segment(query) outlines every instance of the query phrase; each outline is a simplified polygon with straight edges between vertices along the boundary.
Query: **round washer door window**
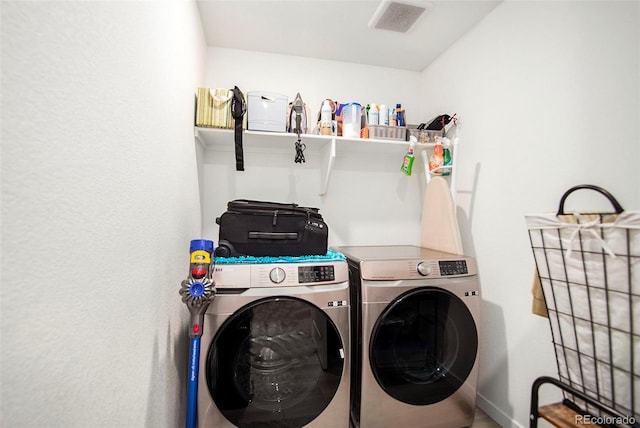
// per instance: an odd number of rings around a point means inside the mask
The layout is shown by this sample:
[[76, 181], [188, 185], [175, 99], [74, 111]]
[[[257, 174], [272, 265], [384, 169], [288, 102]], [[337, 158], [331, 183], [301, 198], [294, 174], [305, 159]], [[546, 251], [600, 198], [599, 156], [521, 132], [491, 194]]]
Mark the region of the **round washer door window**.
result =
[[379, 384], [391, 396], [402, 402], [415, 405], [426, 405], [439, 402], [448, 397], [460, 388], [469, 375], [475, 362], [478, 346], [477, 330], [472, 315], [460, 298], [443, 289], [427, 287], [410, 291], [400, 296], [385, 309], [379, 318], [373, 330], [370, 353], [370, 362], [372, 370]]
[[272, 297], [259, 300], [236, 311], [221, 327], [214, 337], [207, 356], [206, 377], [209, 390], [218, 409], [230, 422], [240, 427], [263, 426], [300, 427], [309, 423], [324, 411], [335, 394], [340, 383], [344, 364], [343, 344], [334, 323], [321, 309], [300, 299], [288, 297]]

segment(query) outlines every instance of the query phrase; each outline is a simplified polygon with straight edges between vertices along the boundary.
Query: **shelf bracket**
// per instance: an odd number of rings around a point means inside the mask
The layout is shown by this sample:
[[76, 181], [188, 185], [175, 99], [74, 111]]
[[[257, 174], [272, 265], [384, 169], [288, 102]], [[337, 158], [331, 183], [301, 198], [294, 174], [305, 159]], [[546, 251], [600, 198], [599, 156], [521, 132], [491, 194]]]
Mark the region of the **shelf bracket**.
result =
[[205, 151], [206, 149], [206, 145], [202, 137], [198, 128], [196, 127], [194, 127], [194, 135], [195, 139], [200, 145]]
[[431, 174], [429, 168], [429, 156], [426, 150], [421, 150], [421, 156], [424, 166], [424, 170], [426, 182], [427, 186], [429, 183], [431, 178]]
[[331, 138], [329, 142], [327, 143], [324, 151], [323, 162], [321, 169], [321, 186], [319, 195], [323, 195], [327, 193], [329, 180], [334, 164], [336, 156], [336, 138]]
[[459, 139], [456, 135], [452, 142], [452, 160], [451, 164], [453, 165], [452, 170], [450, 174], [450, 190], [452, 195], [452, 199], [454, 204], [454, 210], [457, 209], [457, 192], [456, 188], [457, 184], [457, 173], [459, 168], [458, 161], [458, 147]]

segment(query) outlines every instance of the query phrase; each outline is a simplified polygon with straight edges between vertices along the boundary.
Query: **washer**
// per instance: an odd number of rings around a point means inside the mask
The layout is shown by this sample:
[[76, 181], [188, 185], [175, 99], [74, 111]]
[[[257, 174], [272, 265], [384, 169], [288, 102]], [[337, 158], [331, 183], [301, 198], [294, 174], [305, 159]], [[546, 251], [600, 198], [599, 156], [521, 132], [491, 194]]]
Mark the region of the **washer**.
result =
[[198, 427], [262, 427], [267, 426], [290, 427], [349, 427], [350, 355], [350, 317], [348, 267], [346, 261], [325, 261], [318, 259], [297, 263], [245, 264], [217, 264], [214, 269], [217, 295], [205, 313], [202, 342], [207, 348], [206, 357], [200, 360], [198, 404]]
[[352, 330], [352, 369], [351, 424], [356, 427], [435, 427], [452, 428], [471, 426], [474, 417], [478, 371], [478, 324], [480, 293], [476, 264], [473, 258], [445, 253], [415, 246], [353, 246], [334, 248], [347, 257], [351, 274]]

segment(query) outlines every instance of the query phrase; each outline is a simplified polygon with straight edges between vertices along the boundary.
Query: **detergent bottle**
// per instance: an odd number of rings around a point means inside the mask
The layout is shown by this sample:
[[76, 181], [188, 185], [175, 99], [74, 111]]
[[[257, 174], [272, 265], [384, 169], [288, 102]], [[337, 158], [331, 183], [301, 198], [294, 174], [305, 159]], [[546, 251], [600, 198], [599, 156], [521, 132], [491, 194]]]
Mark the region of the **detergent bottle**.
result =
[[440, 139], [438, 139], [435, 144], [434, 150], [429, 160], [429, 170], [432, 174], [437, 175], [442, 175], [442, 167], [444, 162], [443, 147], [442, 143]]
[[410, 136], [410, 143], [409, 148], [405, 156], [401, 167], [401, 171], [407, 176], [411, 176], [412, 172], [412, 168], [415, 156], [414, 151], [416, 140], [415, 136]]

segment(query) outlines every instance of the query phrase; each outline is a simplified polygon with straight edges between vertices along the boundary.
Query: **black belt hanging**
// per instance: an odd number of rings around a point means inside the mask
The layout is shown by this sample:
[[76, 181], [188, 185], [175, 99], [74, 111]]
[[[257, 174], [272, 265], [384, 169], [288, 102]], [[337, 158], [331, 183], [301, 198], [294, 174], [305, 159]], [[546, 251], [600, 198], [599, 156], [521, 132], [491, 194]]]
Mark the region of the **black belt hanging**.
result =
[[239, 88], [236, 85], [233, 90], [233, 98], [231, 104], [231, 110], [235, 125], [235, 145], [236, 167], [236, 171], [244, 171], [243, 144], [242, 138], [243, 132], [243, 117], [246, 111], [246, 106], [243, 94]]

